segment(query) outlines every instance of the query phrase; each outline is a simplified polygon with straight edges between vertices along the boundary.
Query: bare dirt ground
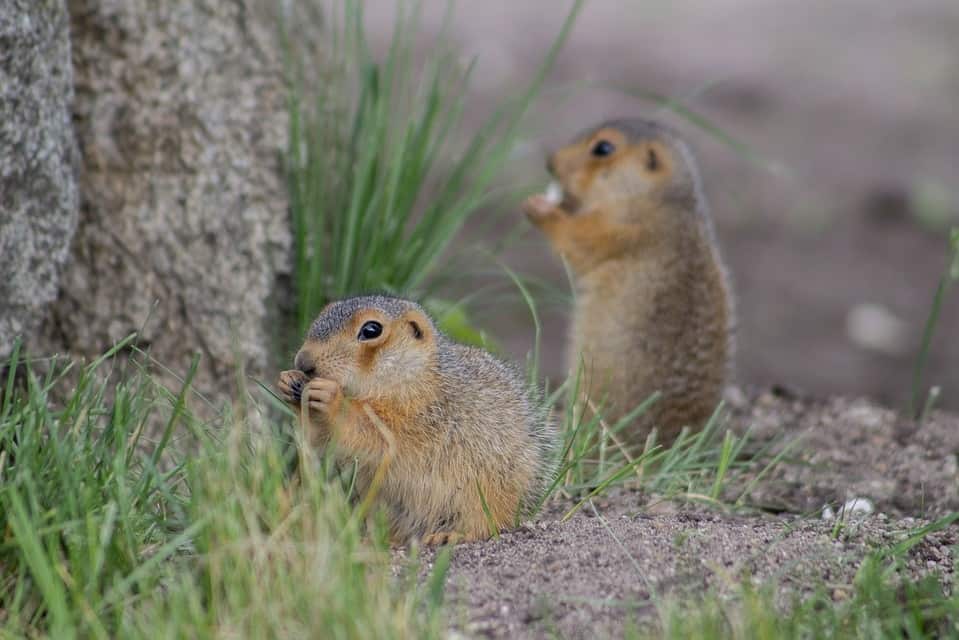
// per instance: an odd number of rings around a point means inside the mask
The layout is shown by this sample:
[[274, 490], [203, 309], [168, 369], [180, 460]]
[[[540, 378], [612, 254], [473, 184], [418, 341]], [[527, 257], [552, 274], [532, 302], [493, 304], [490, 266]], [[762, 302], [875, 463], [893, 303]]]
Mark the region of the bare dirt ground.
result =
[[[755, 462], [757, 473], [781, 447], [801, 438], [744, 500], [745, 511], [708, 510], [690, 503], [665, 503], [640, 491], [619, 489], [597, 500], [564, 523], [559, 520], [570, 504], [558, 500], [539, 519], [493, 541], [463, 544], [454, 549], [448, 581], [452, 626], [471, 637], [523, 638], [554, 637], [617, 637], [628, 626], [655, 620], [664, 597], [701, 594], [707, 590], [734, 591], [743, 580], [775, 585], [782, 602], [828, 584], [836, 600], [848, 597], [855, 574], [868, 552], [899, 542], [924, 523], [959, 508], [959, 478], [956, 455], [959, 450], [959, 417], [938, 412], [919, 428], [892, 412], [861, 400], [834, 399], [823, 402], [785, 398], [767, 391], [742, 400], [730, 426], [741, 433], [751, 425], [753, 444], [776, 444]], [[913, 579], [931, 572], [951, 583], [959, 528], [954, 527], [932, 534], [909, 552], [905, 578]], [[876, 511], [862, 518], [847, 517], [838, 531], [835, 520], [823, 519], [823, 506], [837, 506], [853, 498], [868, 499]], [[727, 487], [725, 497], [730, 502], [740, 494], [751, 475]]]
[[[450, 582], [453, 626], [472, 636], [509, 638], [544, 637], [581, 638], [620, 637], [627, 625], [639, 626], [657, 615], [656, 605], [666, 597], [696, 594], [711, 588], [733, 592], [743, 580], [777, 581], [783, 601], [826, 584], [833, 585], [835, 599], [850, 595], [853, 578], [864, 556], [877, 545], [896, 542], [916, 521], [876, 519], [851, 526], [837, 538], [831, 534], [831, 523], [730, 517], [696, 512], [670, 515], [577, 516], [564, 525], [546, 521], [503, 536], [499, 541], [461, 546], [455, 550]], [[952, 548], [956, 541], [955, 531], [933, 534], [911, 552], [908, 574], [917, 577], [934, 569], [951, 578]]]
[[787, 446], [791, 448], [785, 457], [748, 497], [750, 503], [766, 511], [817, 515], [826, 504], [837, 505], [856, 498], [868, 498], [878, 511], [893, 517], [935, 518], [959, 510], [959, 418], [950, 414], [935, 411], [920, 425], [896, 412], [862, 400], [836, 398], [825, 401], [782, 397], [766, 392], [745, 401], [737, 410], [734, 426], [737, 431], [751, 426], [754, 443], [775, 442], [769, 456]]

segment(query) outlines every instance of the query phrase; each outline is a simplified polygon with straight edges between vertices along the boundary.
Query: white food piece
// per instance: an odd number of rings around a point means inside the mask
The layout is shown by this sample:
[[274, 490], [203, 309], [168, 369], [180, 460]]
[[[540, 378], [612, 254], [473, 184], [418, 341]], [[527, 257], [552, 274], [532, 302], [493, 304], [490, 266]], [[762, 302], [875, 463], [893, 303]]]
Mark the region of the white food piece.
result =
[[[856, 517], [864, 517], [872, 514], [875, 509], [874, 504], [867, 498], [854, 498], [845, 502], [840, 509], [840, 515], [845, 518]], [[832, 508], [827, 505], [822, 512], [822, 519], [827, 520], [833, 520], [836, 516]]]
[[856, 514], [869, 515], [874, 512], [875, 508], [871, 500], [867, 498], [854, 498], [847, 501], [843, 506], [844, 511], [849, 514]]
[[551, 181], [548, 185], [544, 193], [544, 196], [548, 202], [554, 205], [558, 205], [563, 199], [563, 190], [560, 184], [555, 181]]

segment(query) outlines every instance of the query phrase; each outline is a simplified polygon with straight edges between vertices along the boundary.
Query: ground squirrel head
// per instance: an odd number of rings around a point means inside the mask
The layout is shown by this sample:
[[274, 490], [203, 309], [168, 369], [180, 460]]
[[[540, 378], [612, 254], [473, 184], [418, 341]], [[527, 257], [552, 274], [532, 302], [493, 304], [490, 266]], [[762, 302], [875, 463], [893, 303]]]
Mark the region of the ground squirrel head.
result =
[[403, 299], [377, 295], [350, 298], [328, 304], [314, 321], [301, 348], [295, 358], [295, 366], [309, 378], [318, 377], [337, 381], [349, 397], [366, 398], [403, 395], [404, 391], [424, 382], [435, 367], [438, 333], [432, 321], [419, 304]]
[[[671, 203], [683, 209], [696, 210], [698, 203], [698, 173], [691, 153], [676, 133], [659, 123], [640, 119], [619, 119], [605, 122], [577, 135], [570, 144], [549, 155], [547, 167], [558, 182], [561, 194], [554, 189], [553, 197], [561, 200], [558, 207], [566, 213], [573, 214], [593, 206], [605, 205], [627, 217], [640, 215], [644, 208], [655, 208]], [[631, 219], [621, 219], [622, 223], [637, 222]]]

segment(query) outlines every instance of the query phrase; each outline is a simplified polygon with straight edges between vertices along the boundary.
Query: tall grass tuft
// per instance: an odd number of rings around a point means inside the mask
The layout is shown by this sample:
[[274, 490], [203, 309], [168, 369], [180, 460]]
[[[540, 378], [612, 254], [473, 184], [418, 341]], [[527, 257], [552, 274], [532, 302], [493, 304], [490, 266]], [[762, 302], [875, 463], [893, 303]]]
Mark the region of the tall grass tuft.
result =
[[626, 486], [643, 491], [637, 497], [637, 505], [652, 506], [658, 502], [672, 500], [697, 503], [726, 510], [751, 509], [747, 499], [755, 485], [784, 458], [799, 440], [791, 440], [773, 454], [771, 442], [762, 447], [753, 442], [749, 429], [740, 436], [727, 429], [728, 415], [722, 403], [701, 428], [683, 430], [668, 447], [658, 443], [654, 431], [641, 450], [625, 446], [623, 434], [659, 397], [653, 394], [616, 422], [605, 420], [602, 406], [581, 397], [581, 372], [573, 374], [544, 400], [559, 422], [559, 460], [557, 469], [546, 493], [546, 498], [560, 494], [575, 500], [562, 519], [568, 520], [594, 498], [617, 486]]
[[417, 292], [423, 287], [465, 221], [489, 200], [491, 183], [500, 175], [517, 139], [523, 119], [539, 91], [581, 7], [583, 0], [575, 0], [560, 32], [527, 87], [500, 106], [462, 145], [457, 138], [474, 64], [462, 66], [454, 48], [447, 42], [445, 26], [423, 60], [413, 52], [420, 19], [418, 7], [400, 8], [388, 50], [382, 59], [374, 58], [364, 25], [362, 1], [338, 0], [328, 20], [331, 43], [324, 66], [334, 77], [310, 77], [314, 70], [294, 62], [290, 98], [290, 142], [287, 165], [295, 245], [296, 320], [302, 330], [328, 300], [366, 291]]
[[[28, 632], [45, 631], [56, 637], [69, 637], [81, 630], [92, 636], [106, 636], [111, 627], [103, 618], [112, 616], [123, 590], [151, 587], [136, 578], [144, 562], [143, 549], [153, 549], [153, 558], [169, 555], [176, 531], [182, 528], [184, 497], [172, 481], [178, 470], [160, 471], [154, 457], [138, 454], [139, 441], [147, 423], [155, 418], [157, 396], [149, 381], [138, 373], [110, 385], [106, 362], [129, 341], [124, 342], [77, 373], [74, 388], [60, 408], [52, 400], [54, 390], [68, 383], [72, 365], [51, 368], [47, 375], [38, 378], [16, 349], [10, 361], [0, 412], [0, 531], [5, 531], [0, 550], [0, 620], [10, 627]], [[14, 374], [23, 369], [26, 388], [17, 388]], [[153, 448], [156, 456], [163, 454], [162, 443]], [[176, 425], [169, 420], [165, 437]]]
[[[70, 377], [72, 365], [55, 366], [41, 377], [15, 353], [9, 364], [0, 399], [0, 638], [49, 636], [57, 638], [386, 637], [439, 637], [443, 628], [437, 595], [444, 576], [441, 570], [420, 584], [414, 566], [396, 576], [379, 525], [365, 526], [340, 482], [329, 482], [322, 466], [303, 448], [304, 462], [292, 476], [289, 441], [283, 429], [255, 428], [265, 410], [264, 402], [238, 388], [235, 406], [212, 421], [200, 421], [189, 409], [197, 400], [188, 379], [181, 389], [168, 391], [138, 366], [116, 371], [110, 359], [130, 342], [126, 341]], [[155, 442], [143, 441], [148, 425], [167, 425]], [[176, 450], [180, 438], [191, 435], [190, 450]]]

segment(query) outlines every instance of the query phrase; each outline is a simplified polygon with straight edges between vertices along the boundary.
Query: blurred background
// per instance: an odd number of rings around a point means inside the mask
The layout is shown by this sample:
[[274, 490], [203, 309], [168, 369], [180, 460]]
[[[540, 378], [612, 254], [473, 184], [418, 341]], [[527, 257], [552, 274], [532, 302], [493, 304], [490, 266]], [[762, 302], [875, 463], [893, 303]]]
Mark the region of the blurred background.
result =
[[[696, 151], [738, 300], [739, 339], [737, 373], [741, 384], [780, 384], [821, 395], [866, 395], [899, 407], [908, 401], [914, 366], [938, 282], [948, 266], [948, 232], [959, 220], [959, 7], [955, 0], [774, 2], [755, 0], [661, 1], [595, 0], [586, 3], [533, 114], [515, 158], [517, 172], [546, 184], [543, 155], [582, 129], [610, 116], [645, 116], [666, 120], [683, 132]], [[494, 104], [527, 82], [561, 27], [569, 4], [552, 0], [458, 2], [449, 28], [465, 59], [477, 58], [467, 123], [475, 126]], [[940, 406], [959, 407], [959, 290], [946, 297], [930, 353], [925, 384], [942, 386]], [[528, 309], [518, 295], [509, 303], [473, 305], [474, 321], [495, 336], [511, 355], [521, 359], [534, 345]], [[503, 254], [504, 264], [567, 289], [563, 268], [543, 240], [530, 230]], [[567, 306], [553, 296], [543, 301], [542, 365], [554, 380], [561, 375]], [[393, 28], [396, 6], [392, 0], [370, 0], [366, 6], [371, 39], [385, 47]], [[745, 151], [636, 93], [661, 94], [704, 116], [724, 134], [745, 146]], [[519, 218], [519, 199], [488, 215], [504, 214], [493, 226], [474, 224], [464, 242], [501, 239]], [[426, 47], [442, 28], [446, 0], [425, 0], [421, 40]]]

